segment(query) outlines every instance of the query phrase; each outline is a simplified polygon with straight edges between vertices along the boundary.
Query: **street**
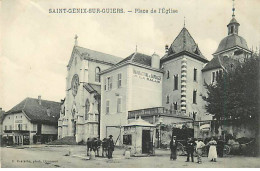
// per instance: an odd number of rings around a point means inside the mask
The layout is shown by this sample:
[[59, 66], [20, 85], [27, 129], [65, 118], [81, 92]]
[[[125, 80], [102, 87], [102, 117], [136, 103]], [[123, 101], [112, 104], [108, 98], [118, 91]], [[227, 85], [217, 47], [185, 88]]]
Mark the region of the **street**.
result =
[[139, 168], [181, 168], [186, 168], [203, 167], [210, 168], [215, 167], [219, 168], [246, 167], [252, 168], [253, 167], [260, 167], [259, 158], [255, 157], [232, 156], [228, 156], [223, 158], [218, 158], [217, 162], [211, 162], [205, 157], [202, 158], [203, 164], [196, 164], [196, 157], [194, 163], [190, 162], [185, 162], [186, 158], [185, 156], [178, 156], [177, 161], [171, 161], [169, 158], [170, 154], [170, 150], [160, 150], [156, 149], [156, 155], [148, 157], [132, 157], [129, 159], [125, 159], [123, 155], [124, 151], [125, 150], [116, 148], [112, 159], [97, 157], [93, 160], [89, 160], [85, 153], [85, 146], [55, 146], [35, 145], [33, 146], [26, 146], [19, 149], [17, 148], [11, 148], [1, 147], [1, 167], [4, 168], [46, 168], [53, 168], [57, 167], [70, 168], [102, 168], [113, 167], [132, 168], [130, 167]]

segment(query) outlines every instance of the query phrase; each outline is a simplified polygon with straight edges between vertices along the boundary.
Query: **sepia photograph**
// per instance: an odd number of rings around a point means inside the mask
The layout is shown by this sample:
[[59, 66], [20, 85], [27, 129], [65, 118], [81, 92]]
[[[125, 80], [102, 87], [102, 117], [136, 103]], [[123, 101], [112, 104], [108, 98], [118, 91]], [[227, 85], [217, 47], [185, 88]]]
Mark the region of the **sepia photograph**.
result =
[[0, 168], [259, 168], [260, 150], [260, 30], [260, 0], [181, 0], [72, 0], [1, 0], [1, 18], [0, 99]]

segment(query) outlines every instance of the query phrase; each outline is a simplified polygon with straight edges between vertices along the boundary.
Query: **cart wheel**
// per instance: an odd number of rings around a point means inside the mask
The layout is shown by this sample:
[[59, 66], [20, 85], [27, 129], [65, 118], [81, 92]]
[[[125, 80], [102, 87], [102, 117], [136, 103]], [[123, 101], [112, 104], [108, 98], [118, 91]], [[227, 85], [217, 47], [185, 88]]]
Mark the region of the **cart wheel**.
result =
[[231, 150], [230, 146], [226, 145], [224, 145], [223, 153], [226, 155], [229, 155]]
[[177, 148], [177, 155], [180, 155], [178, 156], [183, 155], [184, 155], [184, 146], [180, 143], [178, 141]]

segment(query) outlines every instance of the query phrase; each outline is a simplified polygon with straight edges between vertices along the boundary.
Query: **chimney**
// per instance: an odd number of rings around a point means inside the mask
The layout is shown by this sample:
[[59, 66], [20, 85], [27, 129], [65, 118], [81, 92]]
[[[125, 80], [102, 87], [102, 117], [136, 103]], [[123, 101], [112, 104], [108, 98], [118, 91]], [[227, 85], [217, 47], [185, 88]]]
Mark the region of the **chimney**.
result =
[[166, 43], [165, 48], [165, 53], [168, 53], [168, 45]]
[[39, 94], [38, 98], [38, 102], [40, 106], [41, 104], [41, 96]]
[[154, 53], [152, 56], [151, 67], [154, 68], [159, 69], [160, 67], [160, 59], [159, 55], [158, 55]]

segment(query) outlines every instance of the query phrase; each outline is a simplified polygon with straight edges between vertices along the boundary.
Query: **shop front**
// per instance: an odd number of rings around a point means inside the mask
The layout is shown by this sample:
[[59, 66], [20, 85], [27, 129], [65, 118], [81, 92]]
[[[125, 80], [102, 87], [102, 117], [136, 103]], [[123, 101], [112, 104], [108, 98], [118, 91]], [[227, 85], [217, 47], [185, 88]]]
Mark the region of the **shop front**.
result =
[[29, 131], [23, 130], [6, 130], [4, 131], [3, 140], [3, 144], [8, 146], [15, 145], [29, 145], [30, 143], [30, 136]]
[[132, 156], [152, 155], [156, 154], [155, 153], [154, 147], [156, 128], [155, 129], [156, 126], [149, 123], [140, 118], [124, 126], [123, 143], [126, 147], [130, 149], [130, 152]]

